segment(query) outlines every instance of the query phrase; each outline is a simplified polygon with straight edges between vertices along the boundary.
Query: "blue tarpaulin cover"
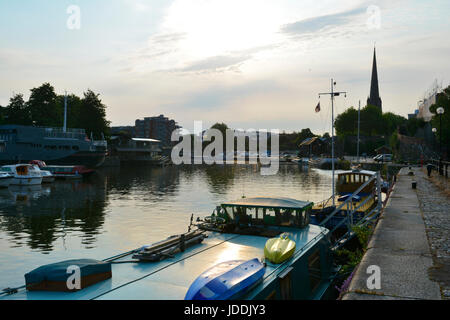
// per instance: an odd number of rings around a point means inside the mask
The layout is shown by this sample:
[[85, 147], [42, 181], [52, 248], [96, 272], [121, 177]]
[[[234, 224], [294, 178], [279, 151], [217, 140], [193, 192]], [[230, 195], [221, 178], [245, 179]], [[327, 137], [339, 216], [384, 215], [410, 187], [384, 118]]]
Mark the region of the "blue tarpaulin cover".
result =
[[111, 272], [111, 263], [107, 262], [100, 261], [92, 259], [75, 259], [42, 266], [33, 270], [25, 275], [25, 280], [27, 285], [32, 284], [39, 283], [43, 281], [61, 281], [65, 282], [67, 279], [73, 272], [67, 272], [69, 266], [77, 266], [80, 268], [81, 276], [82, 277], [94, 274], [104, 273]]

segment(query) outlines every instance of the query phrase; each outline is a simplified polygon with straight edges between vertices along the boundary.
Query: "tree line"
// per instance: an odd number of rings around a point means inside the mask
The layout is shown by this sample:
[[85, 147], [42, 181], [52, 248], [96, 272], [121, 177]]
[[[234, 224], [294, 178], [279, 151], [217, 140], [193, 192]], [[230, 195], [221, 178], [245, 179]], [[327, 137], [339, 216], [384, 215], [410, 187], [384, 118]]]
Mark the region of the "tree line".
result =
[[[378, 136], [390, 137], [398, 129], [400, 133], [405, 135], [414, 136], [418, 129], [424, 126], [425, 124], [423, 120], [415, 118], [407, 119], [403, 116], [397, 115], [391, 112], [384, 113], [377, 107], [372, 105], [368, 105], [360, 110], [360, 135], [369, 137]], [[338, 115], [335, 120], [335, 125], [337, 136], [356, 136], [358, 128], [358, 111], [353, 107], [351, 107], [344, 112]]]
[[[56, 94], [53, 86], [49, 83], [45, 83], [38, 87], [30, 89], [31, 93], [28, 101], [25, 101], [23, 94], [19, 93], [12, 96], [7, 106], [0, 106], [0, 124], [11, 124], [32, 126], [55, 127], [63, 127], [64, 117], [64, 95], [60, 95]], [[109, 137], [110, 130], [109, 126], [110, 122], [106, 120], [106, 107], [99, 97], [100, 95], [88, 89], [81, 98], [74, 94], [67, 95], [67, 128], [78, 128], [85, 129], [88, 135], [93, 134], [94, 139], [100, 139], [102, 136]]]

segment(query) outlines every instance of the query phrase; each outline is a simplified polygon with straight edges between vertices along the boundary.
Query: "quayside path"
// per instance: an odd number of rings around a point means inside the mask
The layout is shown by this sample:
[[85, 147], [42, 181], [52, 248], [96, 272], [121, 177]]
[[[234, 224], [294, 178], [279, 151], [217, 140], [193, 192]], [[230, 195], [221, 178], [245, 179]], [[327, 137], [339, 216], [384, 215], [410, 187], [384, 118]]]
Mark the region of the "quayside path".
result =
[[[449, 236], [450, 226], [450, 198], [445, 190], [436, 186], [426, 175], [423, 168], [411, 168], [405, 167], [400, 170], [396, 183], [386, 206], [379, 220], [362, 261], [357, 268], [348, 290], [343, 296], [342, 300], [412, 299], [420, 299], [433, 300], [450, 299], [450, 250]], [[417, 184], [417, 189], [411, 188], [414, 180]], [[408, 174], [412, 171], [413, 175]]]

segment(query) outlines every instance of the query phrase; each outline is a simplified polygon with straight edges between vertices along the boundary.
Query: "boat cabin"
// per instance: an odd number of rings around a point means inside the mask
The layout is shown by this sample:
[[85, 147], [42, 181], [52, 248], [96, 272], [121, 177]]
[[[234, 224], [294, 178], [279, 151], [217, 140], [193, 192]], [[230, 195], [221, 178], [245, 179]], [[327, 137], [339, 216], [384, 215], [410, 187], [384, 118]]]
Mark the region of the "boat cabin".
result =
[[[375, 176], [377, 172], [365, 170], [352, 170], [350, 171], [346, 171], [338, 174], [338, 177], [336, 186], [336, 190], [339, 195], [351, 194], [355, 191], [361, 186]], [[374, 178], [368, 185], [364, 187], [358, 195], [368, 195], [372, 193], [375, 187], [376, 180]]]
[[302, 228], [309, 224], [310, 211], [314, 203], [287, 198], [279, 198], [258, 197], [254, 198], [243, 198], [237, 201], [224, 203], [219, 207], [218, 217], [222, 217], [227, 221], [232, 221], [239, 225], [251, 225], [278, 226]]
[[15, 165], [8, 165], [2, 166], [0, 170], [4, 172], [6, 172], [14, 174], [18, 176], [40, 176], [40, 172], [39, 168], [35, 168], [33, 165], [27, 164], [19, 164]]

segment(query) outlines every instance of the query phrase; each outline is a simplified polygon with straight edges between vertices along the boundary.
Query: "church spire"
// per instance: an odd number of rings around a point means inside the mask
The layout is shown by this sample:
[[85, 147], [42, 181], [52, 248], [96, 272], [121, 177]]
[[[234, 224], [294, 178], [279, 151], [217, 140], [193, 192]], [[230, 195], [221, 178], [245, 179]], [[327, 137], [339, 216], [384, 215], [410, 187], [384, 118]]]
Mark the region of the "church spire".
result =
[[378, 78], [377, 70], [376, 57], [376, 53], [375, 48], [374, 46], [373, 64], [372, 69], [372, 73], [370, 91], [370, 95], [367, 100], [367, 104], [375, 105], [376, 106], [380, 108], [381, 111], [382, 107], [382, 103], [381, 99], [379, 95]]

